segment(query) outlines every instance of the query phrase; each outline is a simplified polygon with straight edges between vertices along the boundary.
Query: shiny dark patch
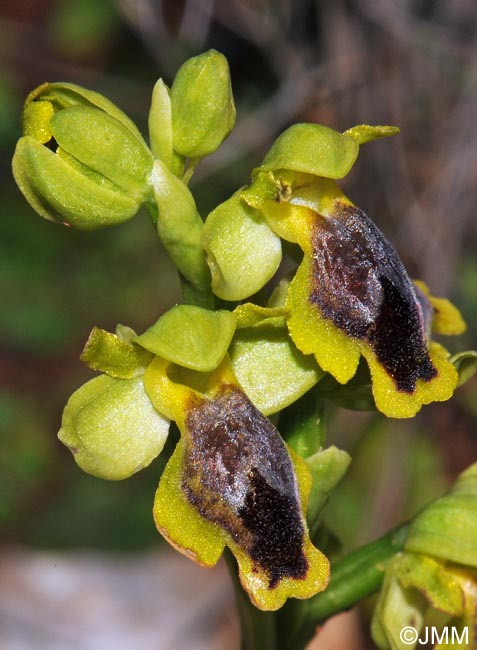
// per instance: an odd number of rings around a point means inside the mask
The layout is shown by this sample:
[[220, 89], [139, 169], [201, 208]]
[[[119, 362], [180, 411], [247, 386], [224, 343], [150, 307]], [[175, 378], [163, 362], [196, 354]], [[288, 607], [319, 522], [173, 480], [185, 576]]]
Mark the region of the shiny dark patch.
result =
[[367, 341], [399, 390], [408, 393], [414, 392], [418, 378], [428, 381], [438, 374], [432, 363], [427, 350], [424, 313], [408, 275], [394, 248], [362, 210], [354, 206], [338, 203], [334, 218], [320, 218], [312, 235], [313, 253], [311, 302], [319, 306], [322, 315], [351, 336]]
[[55, 154], [58, 148], [58, 143], [54, 137], [52, 136], [49, 141], [48, 141], [45, 143], [44, 144], [45, 147], [49, 149]]
[[186, 424], [190, 434], [186, 450], [182, 486], [189, 500], [204, 518], [225, 528], [236, 542], [249, 554], [255, 566], [265, 572], [269, 579], [269, 587], [273, 589], [284, 576], [300, 579], [306, 576], [308, 566], [303, 550], [304, 530], [301, 515], [299, 496], [293, 467], [283, 442], [276, 428], [260, 413], [240, 390], [232, 386], [226, 386], [214, 400], [196, 400], [192, 402]]

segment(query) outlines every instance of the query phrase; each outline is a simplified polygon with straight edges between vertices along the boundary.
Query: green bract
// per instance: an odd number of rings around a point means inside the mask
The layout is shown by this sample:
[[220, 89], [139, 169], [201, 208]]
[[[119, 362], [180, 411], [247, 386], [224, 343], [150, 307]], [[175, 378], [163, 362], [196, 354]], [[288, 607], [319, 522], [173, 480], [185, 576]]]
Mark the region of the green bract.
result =
[[154, 157], [163, 161], [169, 169], [172, 169], [173, 155], [172, 118], [170, 91], [162, 79], [159, 79], [154, 86], [152, 96], [150, 109], [148, 119], [150, 146]]
[[123, 379], [102, 375], [86, 383], [71, 396], [64, 410], [61, 427], [58, 437], [72, 452], [78, 465], [86, 472], [104, 479], [117, 480], [126, 478], [147, 466], [161, 451], [168, 435], [169, 421], [155, 410], [145, 392], [142, 377]]
[[157, 227], [159, 235], [165, 247], [180, 273], [185, 277], [190, 284], [198, 290], [208, 288], [210, 284], [210, 277], [201, 243], [201, 236], [203, 223], [198, 213], [194, 199], [186, 184], [172, 173], [163, 162], [155, 160], [152, 176], [153, 188], [158, 210]]
[[235, 121], [235, 108], [233, 100], [228, 63], [224, 56], [215, 50], [211, 50], [185, 62], [176, 75], [171, 90], [173, 137], [174, 148], [177, 153], [190, 158], [200, 158], [215, 151], [233, 128]]
[[341, 480], [345, 474], [351, 461], [350, 455], [346, 452], [334, 446], [329, 447], [314, 454], [305, 460], [312, 476], [312, 486], [310, 492], [307, 515], [310, 523], [310, 529], [313, 533], [317, 529], [319, 522], [319, 516], [322, 510], [328, 501], [332, 491]]
[[280, 263], [282, 254], [280, 239], [259, 216], [257, 212], [242, 202], [239, 191], [212, 211], [205, 222], [202, 239], [212, 277], [212, 287], [215, 294], [226, 300], [241, 300], [257, 292], [273, 277]]
[[220, 363], [226, 354], [235, 329], [235, 317], [233, 313], [223, 310], [214, 312], [192, 305], [178, 305], [167, 312], [151, 327], [135, 339], [138, 344], [162, 358], [189, 369], [205, 372], [213, 371]]
[[37, 212], [46, 219], [67, 223], [82, 229], [92, 229], [122, 222], [132, 217], [143, 203], [151, 199], [150, 177], [152, 168], [152, 156], [140, 134], [129, 118], [110, 102], [100, 95], [70, 84], [44, 84], [28, 95], [23, 116], [24, 137], [19, 140], [13, 160], [13, 172], [17, 183], [28, 201]]

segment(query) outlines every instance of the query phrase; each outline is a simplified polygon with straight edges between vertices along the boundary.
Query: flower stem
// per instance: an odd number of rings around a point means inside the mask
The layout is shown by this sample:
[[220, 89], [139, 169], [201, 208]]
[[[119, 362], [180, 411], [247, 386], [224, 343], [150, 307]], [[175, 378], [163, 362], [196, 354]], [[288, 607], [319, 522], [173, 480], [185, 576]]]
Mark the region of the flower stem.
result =
[[291, 602], [280, 611], [278, 624], [280, 643], [277, 650], [302, 650], [315, 634], [317, 626], [335, 614], [350, 608], [379, 589], [383, 579], [385, 566], [388, 560], [403, 548], [408, 532], [408, 524], [404, 524], [374, 541], [357, 549], [336, 562], [332, 567], [330, 583], [324, 592], [320, 593], [308, 600]]

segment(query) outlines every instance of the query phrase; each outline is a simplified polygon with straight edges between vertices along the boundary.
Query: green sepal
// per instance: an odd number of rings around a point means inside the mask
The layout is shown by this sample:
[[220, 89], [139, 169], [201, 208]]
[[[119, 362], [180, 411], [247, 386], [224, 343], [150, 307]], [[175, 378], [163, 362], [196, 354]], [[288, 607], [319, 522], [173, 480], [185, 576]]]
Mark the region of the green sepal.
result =
[[172, 118], [172, 114], [170, 94], [170, 90], [161, 78], [154, 85], [152, 96], [151, 105], [148, 118], [149, 136], [151, 150], [155, 158], [160, 159], [166, 166], [171, 171], [176, 175], [180, 176], [184, 169], [184, 159], [174, 152], [173, 145]]
[[289, 201], [292, 195], [292, 175], [284, 173], [284, 176], [277, 179], [272, 171], [268, 171], [257, 168], [254, 172], [254, 177], [252, 183], [248, 186], [242, 189], [240, 195], [242, 200], [246, 202], [249, 206], [257, 209], [261, 208], [264, 202], [269, 201], [279, 204]]
[[332, 129], [318, 124], [300, 123], [290, 127], [278, 137], [264, 159], [261, 166], [254, 171], [255, 176], [259, 171], [284, 169], [334, 179], [343, 178], [351, 169], [358, 155], [359, 145], [355, 139]]
[[293, 344], [285, 328], [269, 323], [237, 330], [229, 352], [235, 376], [251, 401], [265, 416], [278, 412], [298, 399], [321, 379], [323, 373], [317, 365], [312, 357], [303, 355]]
[[94, 370], [103, 372], [111, 376], [126, 379], [142, 375], [146, 367], [153, 357], [152, 353], [142, 347], [119, 336], [98, 328], [94, 327], [89, 336], [80, 358], [87, 366]]
[[237, 306], [234, 311], [237, 319], [237, 329], [253, 327], [266, 326], [285, 327], [287, 311], [284, 307], [273, 308], [260, 306], [253, 303], [246, 303]]
[[[126, 193], [141, 202], [145, 200], [150, 192], [150, 179], [153, 161], [151, 153], [144, 141], [133, 134], [118, 120], [98, 108], [76, 105], [58, 112], [51, 118], [50, 125], [52, 135], [61, 148], [94, 172], [109, 180]], [[65, 183], [69, 182], [67, 177]]]
[[358, 143], [360, 145], [379, 139], [396, 135], [400, 133], [399, 127], [393, 126], [383, 126], [361, 125], [357, 125], [344, 132], [344, 135], [355, 139]]
[[235, 330], [236, 319], [233, 313], [225, 310], [213, 311], [192, 305], [178, 305], [168, 311], [152, 326], [142, 334], [134, 339], [137, 343], [156, 355], [186, 368], [203, 372], [208, 372], [217, 368], [227, 352]]
[[306, 458], [305, 460], [312, 476], [312, 484], [310, 492], [307, 513], [307, 518], [310, 530], [311, 537], [313, 538], [320, 522], [319, 516], [329, 499], [332, 491], [341, 480], [345, 474], [351, 461], [351, 456], [346, 452], [334, 446], [331, 446]]
[[155, 160], [152, 177], [154, 193], [158, 209], [157, 229], [162, 242], [180, 273], [188, 280], [193, 287], [199, 290], [204, 290], [210, 287], [210, 276], [201, 242], [203, 223], [198, 213], [194, 199], [188, 187], [167, 168], [166, 164], [159, 160]]
[[142, 377], [122, 379], [104, 375], [100, 375], [85, 384], [71, 396], [64, 410], [61, 427], [57, 437], [73, 452], [76, 463], [86, 472], [98, 477], [110, 480], [120, 480], [128, 477], [150, 464], [162, 450], [168, 434], [169, 421], [155, 410], [145, 392]]
[[404, 588], [413, 588], [418, 589], [435, 609], [453, 616], [458, 616], [463, 613], [464, 599], [461, 586], [451, 571], [433, 558], [413, 553], [400, 553], [393, 560], [392, 569]]
[[70, 83], [56, 82], [52, 83], [46, 82], [30, 92], [25, 101], [22, 117], [23, 134], [32, 136], [40, 142], [47, 142], [51, 137], [51, 131], [49, 127], [49, 121], [54, 114], [66, 108], [77, 105], [98, 108], [117, 120], [131, 132], [138, 140], [142, 141], [142, 136], [133, 121], [120, 109], [113, 103], [101, 94]]
[[419, 633], [423, 625], [425, 613], [427, 609], [427, 602], [422, 594], [416, 589], [405, 589], [392, 571], [392, 560], [388, 565], [378, 601], [373, 614], [371, 629], [373, 639], [380, 650], [404, 650], [415, 647], [415, 644], [404, 643], [401, 636], [403, 628], [410, 627]]
[[228, 64], [226, 58], [214, 49], [190, 59], [183, 64], [177, 73], [171, 89], [171, 99], [174, 148], [177, 153], [190, 158], [201, 158], [215, 151], [233, 128], [235, 121], [235, 111]]
[[241, 199], [240, 189], [229, 199], [213, 210], [208, 216], [204, 226], [202, 240], [212, 277], [212, 288], [215, 294], [223, 299], [232, 301], [245, 299], [260, 290], [273, 276], [277, 270], [282, 256], [280, 239], [269, 227], [256, 211], [245, 204]]
[[101, 184], [95, 175], [84, 174], [30, 136], [24, 136], [17, 144], [12, 163], [13, 174], [18, 185], [28, 202], [39, 215], [48, 220], [71, 225], [83, 230], [91, 230], [124, 222], [134, 216], [140, 207], [140, 203], [137, 199], [123, 192], [118, 188], [112, 190], [110, 185]]
[[458, 386], [462, 385], [472, 378], [477, 372], [477, 351], [470, 350], [455, 354], [450, 358], [450, 362], [455, 366], [459, 376]]
[[414, 518], [411, 524], [405, 547], [407, 551], [429, 555], [449, 561], [477, 568], [477, 462], [462, 473], [453, 487], [446, 495], [433, 502]]

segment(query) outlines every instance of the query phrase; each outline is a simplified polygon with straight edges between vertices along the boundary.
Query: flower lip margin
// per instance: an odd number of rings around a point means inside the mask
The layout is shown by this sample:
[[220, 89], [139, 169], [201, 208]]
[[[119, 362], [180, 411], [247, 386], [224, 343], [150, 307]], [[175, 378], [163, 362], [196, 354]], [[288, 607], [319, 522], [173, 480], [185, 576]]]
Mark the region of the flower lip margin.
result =
[[333, 217], [316, 220], [312, 233], [313, 254], [310, 302], [318, 307], [325, 318], [330, 320], [348, 335], [367, 342], [381, 364], [392, 378], [397, 390], [406, 393], [414, 393], [418, 379], [429, 381], [438, 374], [430, 359], [427, 348], [424, 313], [413, 286], [402, 263], [395, 250], [364, 212], [358, 208], [336, 201]]
[[[183, 373], [174, 381], [175, 374], [168, 363], [156, 358], [145, 372], [145, 383], [147, 392], [158, 409], [163, 410], [164, 399], [168, 402], [170, 415], [180, 427], [181, 438], [161, 478], [154, 505], [154, 516], [157, 528], [176, 549], [205, 566], [211, 566], [217, 562], [225, 546], [229, 546], [238, 561], [241, 582], [256, 606], [265, 610], [277, 610], [289, 597], [307, 598], [324, 589], [329, 579], [329, 563], [325, 556], [311, 544], [304, 515], [312, 480], [305, 462], [288, 449], [273, 424], [256, 409], [237, 383], [228, 357], [198, 390], [188, 387]], [[294, 540], [290, 554], [290, 535]]]

